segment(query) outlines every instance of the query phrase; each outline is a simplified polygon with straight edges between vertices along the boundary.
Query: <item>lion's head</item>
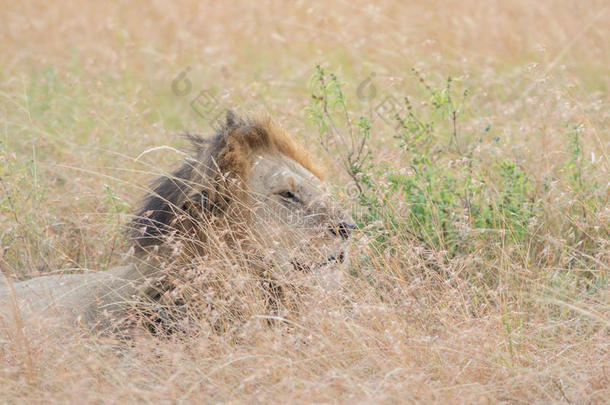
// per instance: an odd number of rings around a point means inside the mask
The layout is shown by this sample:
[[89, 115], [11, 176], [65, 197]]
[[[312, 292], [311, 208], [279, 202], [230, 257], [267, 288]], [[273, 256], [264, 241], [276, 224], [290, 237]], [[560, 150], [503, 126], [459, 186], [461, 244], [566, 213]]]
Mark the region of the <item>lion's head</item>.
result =
[[229, 248], [253, 250], [271, 259], [274, 264], [287, 271], [323, 271], [328, 265], [344, 262], [351, 232], [354, 227], [351, 219], [331, 198], [323, 181], [322, 171], [312, 162], [308, 153], [281, 129], [267, 119], [242, 119], [229, 112], [225, 123], [210, 140], [189, 135], [196, 152], [175, 172], [158, 180], [152, 191], [145, 199], [131, 226], [131, 236], [137, 251], [145, 252], [178, 242], [204, 256], [212, 243], [222, 239]]

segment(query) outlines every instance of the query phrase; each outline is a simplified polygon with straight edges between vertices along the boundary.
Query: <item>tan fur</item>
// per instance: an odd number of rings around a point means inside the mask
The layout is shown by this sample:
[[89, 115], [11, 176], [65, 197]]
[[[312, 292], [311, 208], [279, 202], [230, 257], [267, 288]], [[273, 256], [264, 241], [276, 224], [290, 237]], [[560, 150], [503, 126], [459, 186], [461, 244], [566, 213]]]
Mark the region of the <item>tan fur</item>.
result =
[[256, 118], [251, 120], [250, 125], [240, 127], [230, 131], [226, 145], [219, 155], [218, 163], [222, 171], [230, 173], [242, 179], [248, 179], [249, 163], [252, 154], [262, 149], [286, 156], [294, 160], [321, 180], [324, 180], [324, 170], [314, 162], [309, 152], [269, 118]]
[[[279, 228], [288, 245], [281, 249], [274, 246], [266, 250], [279, 252], [272, 261], [262, 261], [276, 267], [288, 267], [288, 272], [302, 271], [318, 264], [324, 266], [343, 252], [345, 241], [333, 229], [338, 223], [350, 219], [343, 213], [333, 208], [324, 191], [322, 171], [312, 160], [308, 152], [269, 119], [242, 120], [230, 113], [224, 125], [210, 141], [195, 137], [196, 155], [170, 176], [160, 179], [131, 224], [136, 253], [125, 266], [103, 272], [73, 275], [47, 276], [13, 284], [11, 288], [0, 287], [0, 314], [15, 307], [10, 302], [19, 303], [19, 308], [37, 313], [44, 311], [80, 320], [89, 326], [109, 326], [137, 302], [156, 300], [170, 288], [157, 282], [171, 272], [169, 279], [180, 274], [197, 257], [212, 257], [211, 243], [223, 245], [232, 252], [241, 252], [241, 259], [263, 257], [254, 250], [265, 250], [265, 243], [272, 241], [271, 234]], [[286, 210], [279, 210], [283, 200], [260, 179], [272, 179], [278, 187], [294, 190], [299, 187], [303, 204], [297, 208], [304, 222], [291, 225]], [[316, 241], [317, 257], [309, 252], [294, 253], [303, 248], [299, 242], [312, 237], [316, 231], [321, 235]], [[255, 193], [251, 195], [249, 189], [253, 184]], [[260, 163], [253, 169], [253, 159]], [[251, 269], [257, 274], [262, 269]], [[300, 179], [298, 185], [292, 177]], [[222, 259], [224, 252], [217, 252]], [[256, 198], [264, 197], [256, 203]]]

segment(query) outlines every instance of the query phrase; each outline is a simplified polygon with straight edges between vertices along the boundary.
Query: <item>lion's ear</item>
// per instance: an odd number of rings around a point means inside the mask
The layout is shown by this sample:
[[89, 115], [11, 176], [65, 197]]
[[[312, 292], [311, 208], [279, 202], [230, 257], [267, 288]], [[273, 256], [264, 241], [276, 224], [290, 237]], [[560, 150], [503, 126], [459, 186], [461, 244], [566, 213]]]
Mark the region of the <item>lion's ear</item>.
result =
[[226, 127], [230, 129], [238, 127], [237, 122], [239, 121], [234, 111], [230, 109], [228, 109], [226, 115]]

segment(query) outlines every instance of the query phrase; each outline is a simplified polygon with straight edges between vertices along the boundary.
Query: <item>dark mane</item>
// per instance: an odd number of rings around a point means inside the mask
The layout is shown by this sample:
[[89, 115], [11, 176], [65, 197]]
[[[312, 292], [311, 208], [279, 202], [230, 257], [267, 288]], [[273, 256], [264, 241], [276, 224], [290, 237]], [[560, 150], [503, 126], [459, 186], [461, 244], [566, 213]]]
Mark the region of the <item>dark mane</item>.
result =
[[195, 135], [187, 135], [194, 148], [193, 158], [187, 158], [181, 167], [168, 176], [164, 176], [156, 180], [151, 187], [152, 191], [143, 200], [133, 219], [128, 226], [128, 235], [134, 246], [140, 250], [163, 243], [166, 235], [181, 230], [175, 225], [178, 219], [189, 214], [189, 207], [194, 204], [203, 212], [222, 214], [239, 192], [235, 184], [240, 183], [242, 192], [250, 167], [249, 158], [252, 152], [259, 149], [275, 150], [294, 159], [320, 178], [322, 173], [311, 161], [307, 152], [283, 131], [267, 119], [246, 119], [238, 117], [230, 110], [224, 122], [210, 139]]

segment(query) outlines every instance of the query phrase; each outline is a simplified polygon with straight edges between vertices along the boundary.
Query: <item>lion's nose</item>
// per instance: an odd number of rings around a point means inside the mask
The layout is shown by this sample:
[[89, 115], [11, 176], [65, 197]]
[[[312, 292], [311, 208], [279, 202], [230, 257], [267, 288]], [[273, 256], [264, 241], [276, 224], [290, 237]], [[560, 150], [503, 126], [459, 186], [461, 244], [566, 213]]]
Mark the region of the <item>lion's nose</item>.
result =
[[346, 240], [350, 237], [352, 230], [356, 228], [355, 224], [350, 223], [346, 222], [341, 222], [335, 226], [328, 227], [330, 231], [333, 235], [338, 236], [342, 236], [340, 237]]

